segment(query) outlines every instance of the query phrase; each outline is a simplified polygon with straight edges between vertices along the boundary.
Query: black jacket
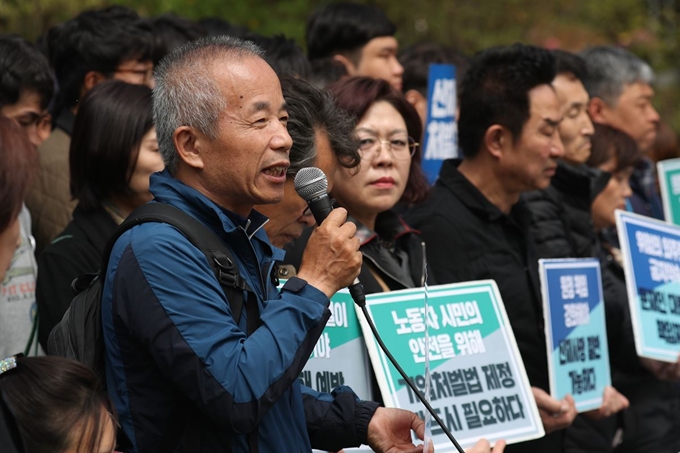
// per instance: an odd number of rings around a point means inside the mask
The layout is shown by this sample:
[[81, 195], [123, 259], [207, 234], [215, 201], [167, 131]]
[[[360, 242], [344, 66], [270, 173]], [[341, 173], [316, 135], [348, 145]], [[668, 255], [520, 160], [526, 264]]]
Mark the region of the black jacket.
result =
[[47, 351], [47, 340], [53, 327], [61, 321], [75, 294], [71, 286], [72, 281], [81, 275], [98, 271], [101, 265], [103, 250], [109, 237], [118, 225], [102, 206], [95, 210], [84, 211], [79, 204], [73, 212], [73, 219], [63, 231], [38, 255], [38, 276], [36, 286], [36, 297], [38, 306], [39, 326], [39, 343]]
[[[527, 234], [532, 216], [522, 200], [516, 204], [509, 215], [505, 215], [457, 170], [460, 160], [446, 160], [443, 165], [429, 199], [406, 214], [405, 220], [420, 231], [427, 244], [427, 257], [436, 281], [441, 284], [486, 279], [494, 279], [498, 285], [531, 385], [549, 391], [547, 356], [543, 316], [539, 289], [537, 261], [534, 245]], [[537, 440], [513, 445], [506, 448], [506, 452], [539, 453], [561, 452], [563, 432], [559, 431]]]
[[545, 190], [526, 193], [522, 197], [526, 202], [532, 214], [532, 222], [530, 234], [536, 245], [538, 258], [578, 258], [595, 256], [598, 245], [590, 211], [591, 204], [595, 198], [606, 186], [611, 174], [584, 165], [576, 166], [559, 161], [558, 167], [549, 187]]

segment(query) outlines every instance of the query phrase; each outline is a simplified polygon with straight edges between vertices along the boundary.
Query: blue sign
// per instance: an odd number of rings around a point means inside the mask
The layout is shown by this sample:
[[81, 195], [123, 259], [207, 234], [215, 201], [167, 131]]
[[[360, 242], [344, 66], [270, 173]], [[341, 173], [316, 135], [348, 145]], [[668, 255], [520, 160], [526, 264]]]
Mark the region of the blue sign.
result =
[[611, 383], [603, 297], [599, 260], [590, 258], [589, 259], [565, 259], [539, 260], [542, 293], [545, 317], [551, 395], [558, 400], [569, 394], [573, 396], [577, 410], [581, 412], [599, 408], [602, 404], [604, 388]]
[[664, 361], [675, 362], [680, 354], [680, 227], [647, 217], [622, 211], [617, 211], [617, 228], [624, 260], [625, 277], [637, 352], [639, 356]]
[[457, 134], [456, 111], [457, 100], [456, 91], [456, 70], [454, 65], [431, 64], [429, 68], [427, 117], [422, 147], [422, 167], [430, 183], [434, 183], [439, 173], [443, 160], [458, 157], [457, 146]]

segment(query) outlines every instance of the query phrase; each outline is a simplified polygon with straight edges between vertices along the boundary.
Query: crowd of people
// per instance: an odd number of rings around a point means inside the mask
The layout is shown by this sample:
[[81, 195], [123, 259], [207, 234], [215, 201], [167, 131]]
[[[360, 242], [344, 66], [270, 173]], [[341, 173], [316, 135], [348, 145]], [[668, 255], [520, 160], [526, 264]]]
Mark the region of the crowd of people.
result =
[[[670, 453], [680, 452], [680, 365], [641, 358], [636, 353], [614, 213], [619, 208], [663, 219], [654, 159], [677, 157], [674, 134], [665, 130], [652, 103], [654, 74], [649, 65], [623, 48], [602, 45], [573, 53], [520, 44], [488, 49], [471, 56], [438, 43], [422, 43], [400, 52], [394, 25], [378, 7], [337, 2], [311, 13], [305, 28], [306, 53], [283, 35], [268, 37], [215, 18], [193, 22], [170, 14], [146, 19], [121, 5], [87, 11], [51, 29], [35, 45], [15, 35], [0, 36], [0, 360], [0, 442], [10, 452], [114, 452], [335, 451], [364, 444], [379, 452], [416, 452], [412, 432], [422, 440], [426, 425], [414, 413], [361, 399], [346, 385], [323, 394], [305, 386], [298, 378], [330, 317], [329, 298], [359, 277], [368, 294], [448, 283], [492, 279], [498, 284], [546, 434], [540, 439], [509, 445], [479, 440], [467, 453], [535, 452]], [[571, 395], [559, 401], [550, 395], [544, 319], [538, 272], [538, 259], [597, 257], [601, 263], [612, 385], [605, 390], [601, 408], [578, 414]], [[49, 355], [48, 339], [76, 296], [72, 281], [102, 268], [101, 320], [105, 370], [93, 370], [73, 360]], [[430, 63], [454, 64], [458, 70], [458, 157], [445, 160], [432, 187], [422, 171], [422, 144], [427, 111], [427, 70]], [[107, 262], [102, 262], [109, 238], [131, 213], [149, 202], [171, 205], [196, 219], [228, 247], [240, 309], [202, 250], [173, 225], [148, 221], [130, 228], [117, 239]], [[323, 169], [336, 207], [319, 226], [292, 181], [307, 166]]]

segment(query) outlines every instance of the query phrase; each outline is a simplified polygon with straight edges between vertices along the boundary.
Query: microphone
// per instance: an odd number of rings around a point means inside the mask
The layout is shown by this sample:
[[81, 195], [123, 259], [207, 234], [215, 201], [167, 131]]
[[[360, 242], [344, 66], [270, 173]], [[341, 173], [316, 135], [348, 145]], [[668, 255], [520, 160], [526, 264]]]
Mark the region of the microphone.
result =
[[[297, 193], [302, 199], [306, 201], [318, 226], [322, 223], [333, 209], [332, 201], [328, 195], [328, 183], [326, 175], [319, 168], [313, 167], [307, 167], [298, 171], [294, 181], [294, 186]], [[364, 288], [357, 277], [348, 288], [354, 302], [360, 307], [364, 307], [366, 302]]]

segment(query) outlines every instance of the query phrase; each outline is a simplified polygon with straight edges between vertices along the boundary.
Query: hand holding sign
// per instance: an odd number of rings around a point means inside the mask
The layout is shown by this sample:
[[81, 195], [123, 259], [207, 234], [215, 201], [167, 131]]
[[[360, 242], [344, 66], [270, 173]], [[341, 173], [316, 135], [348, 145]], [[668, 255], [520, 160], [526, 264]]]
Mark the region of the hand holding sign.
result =
[[[423, 452], [423, 446], [416, 447], [412, 442], [411, 437], [411, 430], [415, 431], [418, 438], [422, 440], [424, 436], [425, 426], [424, 421], [414, 414], [413, 412], [401, 409], [379, 407], [376, 411], [369, 424], [368, 429], [368, 442], [370, 447], [376, 452], [395, 453], [399, 452], [410, 453]], [[429, 453], [434, 453], [434, 446], [430, 444]]]
[[466, 450], [466, 453], [503, 453], [506, 445], [505, 441], [501, 440], [497, 442], [492, 450], [488, 441], [484, 439], [480, 439], [475, 445], [470, 448]]
[[600, 420], [617, 413], [629, 407], [629, 403], [628, 399], [611, 386], [606, 386], [603, 395], [603, 401], [599, 409], [584, 412], [585, 415], [594, 420]]
[[546, 434], [569, 427], [572, 423], [577, 414], [577, 412], [574, 401], [570, 394], [560, 401], [553, 398], [546, 392], [540, 388], [532, 387], [532, 390]]

